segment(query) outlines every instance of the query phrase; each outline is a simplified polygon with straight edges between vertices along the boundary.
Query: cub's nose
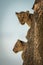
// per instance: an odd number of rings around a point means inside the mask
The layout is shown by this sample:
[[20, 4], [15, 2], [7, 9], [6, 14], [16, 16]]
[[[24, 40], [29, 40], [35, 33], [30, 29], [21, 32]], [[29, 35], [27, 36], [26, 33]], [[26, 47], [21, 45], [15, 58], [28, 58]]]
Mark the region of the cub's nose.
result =
[[17, 53], [18, 51], [13, 48], [13, 52]]

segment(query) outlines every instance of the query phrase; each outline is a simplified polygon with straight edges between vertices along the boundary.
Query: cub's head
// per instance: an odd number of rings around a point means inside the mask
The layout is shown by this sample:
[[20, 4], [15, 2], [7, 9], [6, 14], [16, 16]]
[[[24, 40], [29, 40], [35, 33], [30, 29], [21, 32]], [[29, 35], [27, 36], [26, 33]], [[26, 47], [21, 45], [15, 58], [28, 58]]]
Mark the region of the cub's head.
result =
[[43, 0], [35, 0], [35, 2], [32, 8], [35, 12], [41, 10], [39, 9], [43, 9]]
[[21, 12], [17, 13], [16, 11], [16, 14], [19, 20], [22, 25], [26, 23], [24, 22], [27, 22], [29, 15], [29, 11], [25, 11], [27, 12]]
[[15, 45], [13, 49], [13, 50], [15, 53], [19, 52], [23, 50], [23, 45], [21, 41], [19, 40], [18, 40]]

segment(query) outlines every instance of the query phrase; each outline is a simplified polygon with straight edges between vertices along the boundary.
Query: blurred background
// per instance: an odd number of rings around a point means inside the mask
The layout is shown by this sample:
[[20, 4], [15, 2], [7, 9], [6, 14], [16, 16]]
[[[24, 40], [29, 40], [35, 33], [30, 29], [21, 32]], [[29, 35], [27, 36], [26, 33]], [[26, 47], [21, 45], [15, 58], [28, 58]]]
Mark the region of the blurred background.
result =
[[22, 65], [23, 61], [21, 57], [22, 52], [20, 52], [16, 54], [12, 51], [13, 48], [17, 40], [19, 39], [23, 41], [27, 41], [27, 39], [25, 37], [29, 28], [27, 24], [23, 25], [20, 24], [18, 19], [15, 13], [16, 12], [24, 11], [28, 11], [29, 10], [32, 14], [33, 12], [33, 10], [31, 9], [33, 5], [34, 1], [35, 0], [0, 0], [0, 65]]

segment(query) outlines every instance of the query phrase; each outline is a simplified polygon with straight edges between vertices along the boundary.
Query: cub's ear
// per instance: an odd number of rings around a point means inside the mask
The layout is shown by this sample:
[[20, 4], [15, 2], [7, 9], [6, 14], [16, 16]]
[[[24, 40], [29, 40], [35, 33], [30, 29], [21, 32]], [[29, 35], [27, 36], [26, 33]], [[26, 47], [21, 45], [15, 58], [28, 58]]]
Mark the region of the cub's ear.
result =
[[25, 12], [28, 14], [30, 14], [30, 12], [28, 11]]
[[18, 14], [16, 11], [16, 16]]
[[17, 17], [19, 13], [16, 12]]
[[26, 11], [26, 12], [29, 17], [30, 12], [28, 11]]
[[16, 12], [16, 14], [19, 20], [20, 20], [20, 13]]
[[28, 13], [29, 13], [29, 11], [25, 11]]
[[21, 13], [20, 11], [20, 13], [16, 12], [17, 17], [20, 18], [21, 16], [20, 17]]

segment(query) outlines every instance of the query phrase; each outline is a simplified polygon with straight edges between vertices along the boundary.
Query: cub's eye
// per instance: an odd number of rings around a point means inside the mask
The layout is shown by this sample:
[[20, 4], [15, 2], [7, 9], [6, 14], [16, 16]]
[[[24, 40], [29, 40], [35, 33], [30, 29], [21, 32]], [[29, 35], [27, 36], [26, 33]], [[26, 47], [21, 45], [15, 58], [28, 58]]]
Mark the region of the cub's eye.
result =
[[23, 18], [24, 18], [24, 17], [23, 16]]
[[17, 48], [17, 45], [16, 46]]

